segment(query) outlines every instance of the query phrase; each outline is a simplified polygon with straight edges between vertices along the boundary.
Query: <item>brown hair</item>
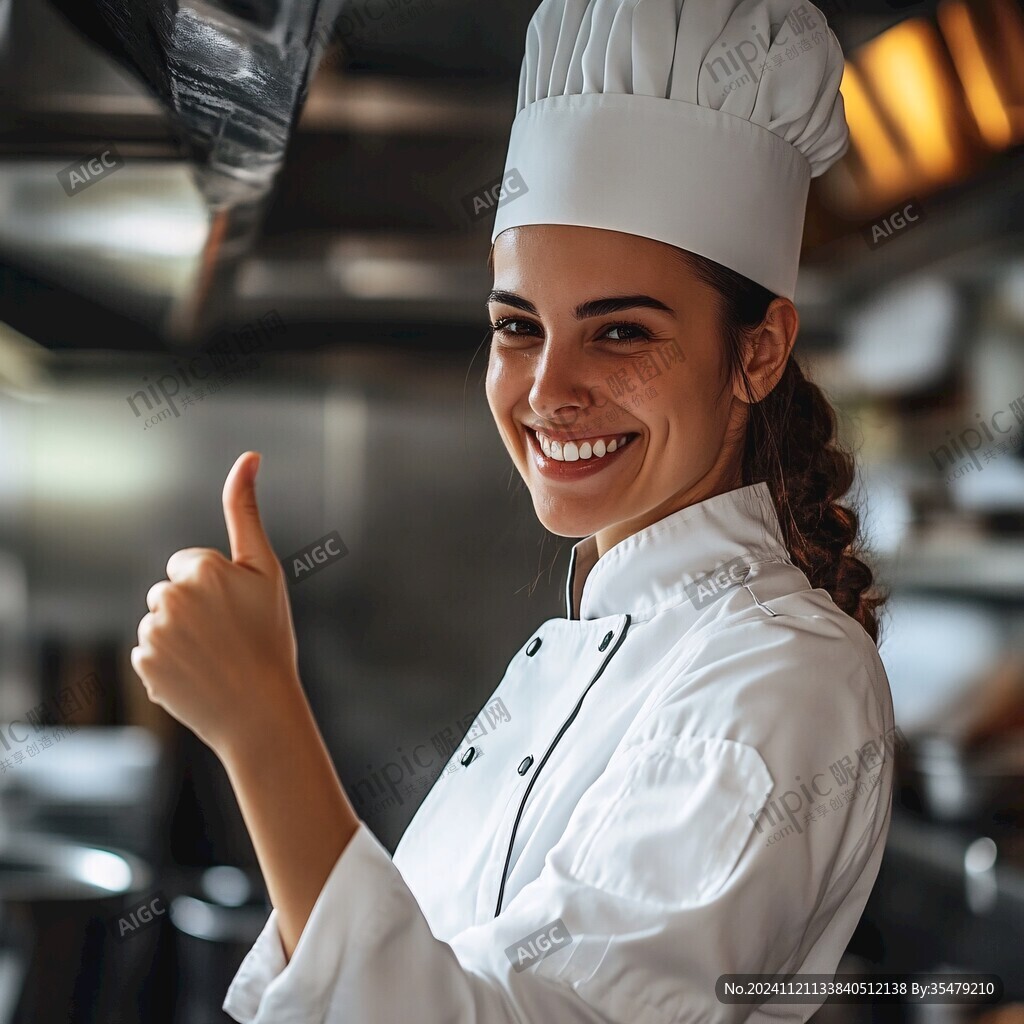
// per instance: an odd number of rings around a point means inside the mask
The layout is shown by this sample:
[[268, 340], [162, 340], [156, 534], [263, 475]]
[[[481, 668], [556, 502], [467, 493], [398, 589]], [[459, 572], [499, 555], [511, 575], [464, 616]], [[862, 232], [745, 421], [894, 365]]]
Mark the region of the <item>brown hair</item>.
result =
[[854, 482], [854, 458], [836, 440], [836, 411], [819, 387], [807, 379], [792, 354], [775, 388], [756, 402], [742, 361], [744, 334], [762, 323], [775, 294], [742, 275], [707, 258], [673, 247], [684, 263], [720, 294], [723, 335], [726, 345], [728, 380], [739, 374], [751, 402], [742, 458], [742, 485], [766, 481], [775, 504], [783, 536], [792, 561], [806, 575], [812, 587], [825, 589], [838, 607], [858, 621], [877, 645], [879, 628], [875, 611], [889, 596], [873, 589], [873, 571], [860, 557], [858, 512], [838, 502]]

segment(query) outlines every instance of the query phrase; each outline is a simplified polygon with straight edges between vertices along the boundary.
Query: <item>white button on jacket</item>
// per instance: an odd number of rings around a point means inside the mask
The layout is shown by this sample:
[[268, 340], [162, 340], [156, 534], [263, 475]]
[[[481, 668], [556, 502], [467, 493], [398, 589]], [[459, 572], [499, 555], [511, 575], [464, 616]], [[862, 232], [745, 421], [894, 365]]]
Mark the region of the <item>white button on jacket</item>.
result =
[[567, 585], [567, 617], [547, 620], [513, 657], [504, 677], [481, 715], [420, 807], [392, 858], [363, 823], [333, 868], [288, 963], [273, 913], [229, 988], [223, 1009], [243, 1024], [672, 1024], [805, 1021], [817, 1005], [720, 1003], [715, 983], [723, 973], [833, 973], [852, 935], [877, 874], [890, 821], [894, 725], [889, 685], [872, 639], [790, 562], [766, 483], [729, 491], [677, 512], [617, 544], [596, 561], [592, 536], [574, 546]]

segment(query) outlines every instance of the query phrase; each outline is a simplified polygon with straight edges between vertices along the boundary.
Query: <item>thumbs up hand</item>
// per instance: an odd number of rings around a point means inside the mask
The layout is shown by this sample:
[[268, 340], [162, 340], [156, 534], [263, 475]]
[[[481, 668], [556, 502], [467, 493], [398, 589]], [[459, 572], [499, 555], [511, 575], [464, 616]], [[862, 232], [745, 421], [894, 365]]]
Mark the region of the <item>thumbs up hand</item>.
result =
[[167, 579], [156, 583], [147, 594], [149, 613], [140, 620], [137, 646], [131, 651], [131, 662], [151, 698], [223, 757], [234, 747], [264, 736], [269, 728], [305, 700], [298, 675], [296, 644], [284, 573], [260, 522], [254, 483], [260, 456], [248, 451], [237, 459], [224, 484], [222, 499], [231, 553], [230, 560], [215, 549], [189, 548], [174, 552], [167, 564]]

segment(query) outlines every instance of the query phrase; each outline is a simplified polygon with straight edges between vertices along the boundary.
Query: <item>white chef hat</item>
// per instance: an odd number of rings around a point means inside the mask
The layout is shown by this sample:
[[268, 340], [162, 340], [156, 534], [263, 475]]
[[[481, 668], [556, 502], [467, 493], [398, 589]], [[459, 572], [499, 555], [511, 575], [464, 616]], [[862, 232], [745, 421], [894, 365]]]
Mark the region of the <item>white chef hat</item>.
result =
[[788, 298], [794, 295], [809, 179], [822, 173], [847, 150], [848, 133], [840, 87], [844, 56], [821, 11], [805, 0], [542, 0], [530, 21], [503, 181], [516, 180], [499, 202], [491, 239], [510, 227], [529, 224], [568, 224], [610, 229], [656, 239], [705, 256]]

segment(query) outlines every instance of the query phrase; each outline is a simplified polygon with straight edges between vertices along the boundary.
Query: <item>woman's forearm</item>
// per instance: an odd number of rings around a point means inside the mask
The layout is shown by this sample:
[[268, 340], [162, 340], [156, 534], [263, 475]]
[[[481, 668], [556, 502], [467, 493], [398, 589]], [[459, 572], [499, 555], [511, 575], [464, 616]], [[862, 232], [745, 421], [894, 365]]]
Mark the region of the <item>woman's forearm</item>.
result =
[[279, 928], [286, 958], [290, 959], [314, 905], [337, 860], [358, 828], [359, 820], [339, 780], [305, 697], [292, 703], [270, 732], [251, 736], [219, 754], [228, 775], [259, 861], [271, 902], [278, 913]]
[[335, 772], [298, 677], [297, 648], [284, 570], [262, 526], [255, 491], [259, 454], [247, 451], [236, 460], [225, 482], [222, 497], [231, 558], [212, 548], [181, 548], [168, 559], [166, 579], [158, 581], [145, 596], [149, 611], [138, 624], [139, 644], [131, 651], [132, 664], [149, 696], [212, 748], [226, 769], [256, 851], [279, 924], [285, 955], [290, 958], [331, 869], [360, 825]]

